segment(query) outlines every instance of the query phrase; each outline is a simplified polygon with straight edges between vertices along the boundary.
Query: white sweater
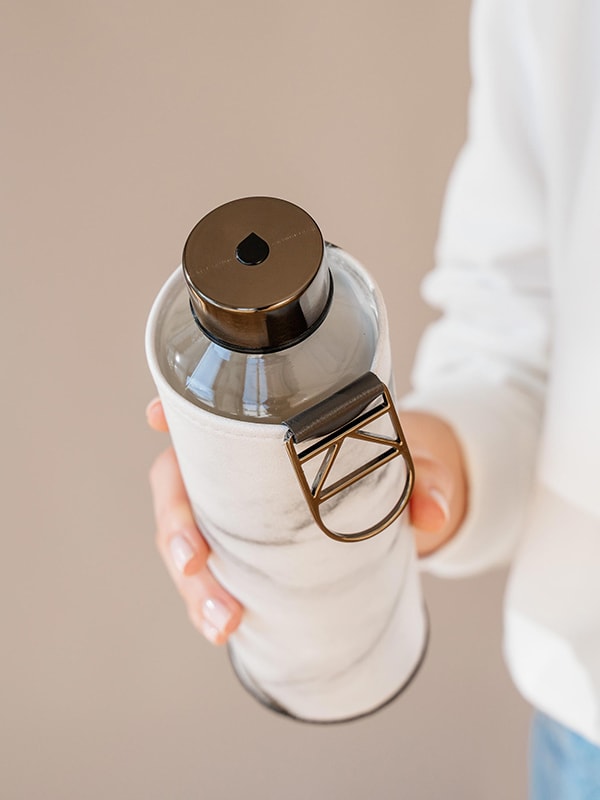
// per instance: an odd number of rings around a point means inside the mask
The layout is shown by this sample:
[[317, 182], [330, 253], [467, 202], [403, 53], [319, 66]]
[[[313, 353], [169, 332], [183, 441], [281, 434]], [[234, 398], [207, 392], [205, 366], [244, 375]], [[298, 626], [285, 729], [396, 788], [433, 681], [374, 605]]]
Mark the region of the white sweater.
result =
[[445, 313], [423, 338], [414, 373], [414, 391], [405, 405], [435, 412], [451, 422], [464, 444], [470, 479], [470, 506], [467, 520], [453, 541], [423, 562], [424, 568], [438, 575], [461, 577], [513, 559], [505, 609], [505, 653], [516, 684], [529, 701], [600, 746], [600, 3], [595, 0], [481, 0], [474, 5], [472, 23], [472, 88], [469, 137], [451, 177], [441, 226], [436, 269], [424, 280], [424, 298]]

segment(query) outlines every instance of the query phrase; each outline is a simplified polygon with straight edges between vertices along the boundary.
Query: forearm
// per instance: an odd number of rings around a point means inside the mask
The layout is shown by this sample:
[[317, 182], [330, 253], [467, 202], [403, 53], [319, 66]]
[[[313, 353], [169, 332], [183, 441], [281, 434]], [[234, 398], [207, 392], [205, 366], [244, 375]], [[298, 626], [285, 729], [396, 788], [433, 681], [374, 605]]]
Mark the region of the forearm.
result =
[[457, 534], [423, 564], [426, 568], [444, 575], [468, 574], [506, 561], [510, 557], [521, 529], [535, 465], [544, 400], [550, 347], [551, 293], [546, 254], [546, 227], [541, 157], [543, 149], [535, 123], [536, 102], [534, 69], [528, 59], [532, 48], [522, 6], [517, 2], [498, 3], [482, 0], [475, 5], [472, 35], [473, 88], [470, 109], [469, 137], [449, 182], [437, 251], [437, 266], [424, 282], [424, 298], [443, 313], [424, 335], [413, 373], [413, 393], [403, 401], [402, 407], [432, 414], [444, 420], [456, 434], [463, 450], [469, 491], [469, 508]]

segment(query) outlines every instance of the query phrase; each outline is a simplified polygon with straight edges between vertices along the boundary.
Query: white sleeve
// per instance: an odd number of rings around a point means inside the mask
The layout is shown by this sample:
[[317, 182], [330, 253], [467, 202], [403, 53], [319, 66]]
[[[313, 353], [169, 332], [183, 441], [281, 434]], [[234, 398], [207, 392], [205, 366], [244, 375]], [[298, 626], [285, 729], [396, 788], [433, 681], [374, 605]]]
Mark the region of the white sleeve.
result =
[[536, 52], [527, 17], [527, 3], [522, 0], [483, 0], [474, 4], [471, 23], [471, 60], [473, 81], [469, 112], [469, 135], [450, 179], [442, 220], [435, 267], [422, 284], [425, 299], [444, 314], [424, 333], [413, 374], [413, 391], [401, 405], [434, 413], [450, 422], [463, 444], [470, 481], [468, 518], [452, 541], [422, 562], [424, 569], [444, 577], [468, 575], [506, 562], [511, 556], [523, 522], [535, 464], [548, 364], [550, 315], [550, 290], [547, 264], [543, 174], [543, 138], [536, 126]]

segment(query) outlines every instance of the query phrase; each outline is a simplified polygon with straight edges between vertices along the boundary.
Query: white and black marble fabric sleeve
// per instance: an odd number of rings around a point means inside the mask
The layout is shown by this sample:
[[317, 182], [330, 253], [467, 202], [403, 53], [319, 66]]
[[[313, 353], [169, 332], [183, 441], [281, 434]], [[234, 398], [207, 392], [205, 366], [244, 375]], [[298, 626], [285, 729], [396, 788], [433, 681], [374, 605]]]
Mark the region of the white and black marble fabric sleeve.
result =
[[[325, 536], [312, 519], [284, 446], [285, 427], [227, 419], [200, 409], [175, 392], [161, 374], [153, 348], [155, 315], [148, 320], [148, 357], [168, 421], [175, 450], [197, 522], [212, 548], [210, 567], [217, 579], [243, 604], [245, 611], [241, 626], [230, 639], [230, 653], [235, 670], [246, 687], [273, 708], [300, 719], [318, 722], [334, 722], [367, 714], [388, 702], [408, 683], [420, 664], [427, 641], [427, 623], [421, 593], [412, 538], [403, 516], [376, 537], [358, 543], [340, 543]], [[404, 482], [402, 459], [396, 459], [332, 499], [331, 521], [337, 530], [356, 530], [369, 525], [395, 502]], [[367, 282], [377, 301], [381, 331], [372, 370], [386, 385], [391, 383], [391, 363], [386, 312], [379, 291], [359, 265], [344, 253], [348, 269], [355, 270]], [[168, 302], [169, 293], [177, 290], [179, 278], [174, 274], [156, 302]], [[361, 443], [345, 441], [345, 457], [352, 462], [352, 448]]]

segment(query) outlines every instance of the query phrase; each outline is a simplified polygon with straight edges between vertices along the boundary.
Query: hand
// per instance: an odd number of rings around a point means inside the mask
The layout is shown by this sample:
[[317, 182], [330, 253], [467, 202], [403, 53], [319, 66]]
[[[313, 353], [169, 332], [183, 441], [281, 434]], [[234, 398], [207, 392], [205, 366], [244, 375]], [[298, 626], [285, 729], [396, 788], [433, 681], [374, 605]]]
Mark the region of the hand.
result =
[[[173, 448], [169, 447], [155, 461], [150, 472], [157, 532], [156, 538], [159, 551], [187, 607], [190, 618], [195, 627], [213, 644], [222, 644], [240, 624], [243, 608], [213, 577], [207, 565], [209, 547], [195, 524]], [[402, 425], [415, 463], [416, 479], [409, 507], [418, 553], [422, 557], [438, 549], [454, 535], [465, 515], [467, 502], [467, 482], [463, 456], [458, 440], [450, 427], [438, 417], [418, 412], [405, 412], [402, 416]], [[166, 432], [168, 428], [160, 401], [154, 399], [146, 409], [148, 423], [154, 430]]]
[[[157, 531], [156, 540], [158, 549], [186, 605], [191, 622], [212, 644], [222, 644], [239, 625], [243, 611], [241, 606], [215, 579], [208, 568], [207, 561], [210, 552], [208, 545], [195, 524], [173, 448], [171, 447], [157, 457], [150, 471], [150, 482], [152, 490]], [[147, 422], [154, 430], [167, 432], [168, 428], [160, 401], [154, 399], [146, 409]]]
[[439, 549], [454, 536], [466, 514], [468, 498], [468, 484], [463, 453], [459, 442], [451, 427], [441, 419], [431, 414], [410, 411], [401, 413], [401, 423], [415, 466], [415, 484], [409, 505], [409, 510], [418, 556], [426, 556]]

